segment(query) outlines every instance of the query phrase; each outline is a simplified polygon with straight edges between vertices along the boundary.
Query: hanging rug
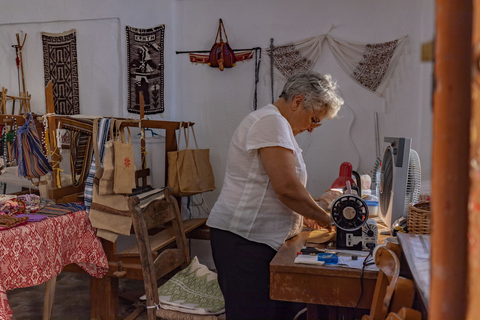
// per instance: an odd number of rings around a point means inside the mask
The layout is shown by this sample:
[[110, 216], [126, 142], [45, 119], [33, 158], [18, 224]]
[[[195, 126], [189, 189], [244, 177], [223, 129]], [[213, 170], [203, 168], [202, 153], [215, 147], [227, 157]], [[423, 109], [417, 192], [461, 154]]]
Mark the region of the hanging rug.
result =
[[72, 30], [59, 34], [42, 32], [43, 55], [44, 67], [44, 83], [45, 87], [51, 80], [53, 85], [53, 93], [55, 110], [55, 114], [70, 115], [80, 114], [79, 99], [78, 69], [77, 60], [76, 30]]
[[127, 110], [131, 113], [140, 113], [140, 93], [142, 93], [144, 98], [144, 114], [155, 114], [164, 112], [164, 39], [165, 25], [160, 25], [153, 28], [143, 29], [126, 26], [127, 48], [128, 80], [128, 101]]

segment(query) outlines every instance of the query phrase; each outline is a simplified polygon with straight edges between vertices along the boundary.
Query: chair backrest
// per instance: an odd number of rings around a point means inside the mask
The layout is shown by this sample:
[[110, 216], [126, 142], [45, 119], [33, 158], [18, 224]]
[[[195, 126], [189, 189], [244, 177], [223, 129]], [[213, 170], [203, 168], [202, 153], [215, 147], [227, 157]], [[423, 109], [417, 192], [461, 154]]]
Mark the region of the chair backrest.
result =
[[[152, 202], [143, 210], [139, 207], [140, 202], [138, 198], [132, 196], [129, 200], [129, 205], [139, 251], [146, 294], [146, 299], [148, 319], [155, 319], [155, 306], [159, 304], [159, 300], [157, 288], [157, 280], [179, 267], [184, 268], [190, 264], [190, 258], [185, 234], [180, 213], [176, 199], [173, 197], [171, 188], [167, 187], [164, 191], [164, 198]], [[158, 255], [152, 248], [149, 237], [148, 230], [162, 226], [173, 229], [175, 236], [176, 247], [162, 250]]]
[[414, 286], [412, 281], [406, 278], [400, 277], [400, 262], [399, 258], [400, 248], [396, 245], [390, 243], [385, 247], [380, 247], [376, 250], [375, 257], [375, 263], [379, 269], [379, 273], [375, 289], [369, 316], [362, 317], [362, 320], [385, 320], [389, 311], [397, 312], [404, 307], [410, 308], [413, 303], [415, 292]]

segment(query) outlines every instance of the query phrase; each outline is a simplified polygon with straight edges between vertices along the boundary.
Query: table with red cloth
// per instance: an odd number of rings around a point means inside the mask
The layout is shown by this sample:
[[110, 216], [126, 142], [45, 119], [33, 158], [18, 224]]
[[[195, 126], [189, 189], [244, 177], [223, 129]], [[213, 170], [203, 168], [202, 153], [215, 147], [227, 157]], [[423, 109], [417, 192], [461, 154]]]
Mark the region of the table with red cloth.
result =
[[95, 230], [88, 219], [86, 211], [78, 211], [72, 213], [50, 218], [37, 222], [31, 222], [8, 229], [0, 231], [0, 319], [11, 319], [13, 315], [8, 302], [6, 291], [14, 289], [32, 286], [44, 283], [58, 275], [66, 265], [73, 263], [77, 264], [93, 277], [102, 278], [108, 270], [108, 261], [100, 240], [96, 236]]

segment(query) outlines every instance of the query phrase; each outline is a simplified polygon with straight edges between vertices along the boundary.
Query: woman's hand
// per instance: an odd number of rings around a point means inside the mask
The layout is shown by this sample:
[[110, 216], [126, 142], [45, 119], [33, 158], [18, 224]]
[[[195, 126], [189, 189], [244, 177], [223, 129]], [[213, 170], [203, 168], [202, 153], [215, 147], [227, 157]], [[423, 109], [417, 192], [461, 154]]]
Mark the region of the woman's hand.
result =
[[304, 225], [307, 227], [315, 230], [324, 228], [330, 231], [332, 228], [332, 223], [333, 221], [329, 215], [326, 215], [326, 219], [322, 220], [315, 220], [304, 217]]

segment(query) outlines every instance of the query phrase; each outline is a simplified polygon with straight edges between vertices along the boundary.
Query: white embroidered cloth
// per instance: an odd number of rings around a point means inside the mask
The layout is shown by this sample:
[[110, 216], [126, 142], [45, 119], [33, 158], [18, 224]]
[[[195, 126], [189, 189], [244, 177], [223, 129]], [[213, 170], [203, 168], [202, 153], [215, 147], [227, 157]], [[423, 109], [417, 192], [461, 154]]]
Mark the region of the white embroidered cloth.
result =
[[[216, 273], [210, 270], [204, 265], [200, 264], [198, 258], [194, 257], [188, 267], [176, 274], [158, 289], [160, 305], [163, 309], [179, 311], [185, 313], [201, 315], [218, 315], [225, 312], [225, 305], [223, 296], [219, 286]], [[145, 295], [139, 299], [146, 299]]]
[[[326, 39], [329, 48], [342, 69], [355, 81], [367, 89], [383, 97], [391, 81], [397, 74], [396, 70], [400, 68], [399, 66], [400, 58], [404, 55], [408, 36], [390, 41], [381, 43], [365, 43], [365, 44], [350, 42], [339, 39], [328, 34], [324, 34], [319, 36], [307, 38], [302, 40], [274, 47], [273, 54], [274, 96], [278, 96], [285, 83], [287, 78], [294, 73], [307, 71], [312, 69], [320, 56], [322, 43]], [[267, 47], [264, 51], [264, 57], [269, 62], [271, 58], [271, 49]]]
[[400, 58], [403, 54], [407, 37], [402, 38], [382, 43], [364, 44], [347, 42], [331, 36], [327, 34], [326, 39], [328, 40], [329, 46], [335, 58], [344, 71], [354, 80], [368, 89], [382, 96], [390, 81], [398, 64]]

